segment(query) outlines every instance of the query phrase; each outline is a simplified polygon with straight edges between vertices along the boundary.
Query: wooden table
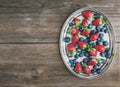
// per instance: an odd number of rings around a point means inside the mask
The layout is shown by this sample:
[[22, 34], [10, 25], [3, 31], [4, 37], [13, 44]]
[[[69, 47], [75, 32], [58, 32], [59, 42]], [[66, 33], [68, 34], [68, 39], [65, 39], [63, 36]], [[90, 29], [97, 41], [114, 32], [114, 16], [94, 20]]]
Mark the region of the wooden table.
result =
[[[0, 0], [0, 87], [120, 87], [120, 54], [119, 56], [120, 48], [120, 0]], [[116, 56], [113, 61], [112, 64], [106, 72], [101, 76], [97, 78], [90, 80], [84, 80], [76, 77], [69, 72], [63, 63], [59, 52], [59, 36], [61, 29], [62, 26], [67, 17], [75, 10], [86, 6], [93, 7], [103, 12], [108, 16], [112, 23], [114, 27], [116, 38], [116, 42], [117, 46], [116, 47], [117, 51]]]

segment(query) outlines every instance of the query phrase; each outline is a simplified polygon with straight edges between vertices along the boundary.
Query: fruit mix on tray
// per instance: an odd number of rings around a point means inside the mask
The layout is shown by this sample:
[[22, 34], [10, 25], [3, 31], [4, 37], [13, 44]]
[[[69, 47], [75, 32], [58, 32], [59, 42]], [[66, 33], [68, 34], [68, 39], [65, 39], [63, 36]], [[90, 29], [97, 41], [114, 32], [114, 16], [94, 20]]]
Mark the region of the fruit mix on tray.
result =
[[98, 74], [102, 73], [102, 69], [101, 68], [106, 62], [108, 60], [114, 55], [111, 49], [110, 50], [109, 32], [109, 28], [106, 21], [103, 16], [99, 13], [89, 10], [84, 10], [86, 11], [82, 11], [79, 16], [73, 18], [73, 20], [69, 23], [67, 33], [64, 39], [64, 41], [66, 44], [66, 52], [69, 59], [69, 63], [71, 67], [75, 72], [79, 74], [79, 73], [88, 74], [86, 75], [94, 74]]

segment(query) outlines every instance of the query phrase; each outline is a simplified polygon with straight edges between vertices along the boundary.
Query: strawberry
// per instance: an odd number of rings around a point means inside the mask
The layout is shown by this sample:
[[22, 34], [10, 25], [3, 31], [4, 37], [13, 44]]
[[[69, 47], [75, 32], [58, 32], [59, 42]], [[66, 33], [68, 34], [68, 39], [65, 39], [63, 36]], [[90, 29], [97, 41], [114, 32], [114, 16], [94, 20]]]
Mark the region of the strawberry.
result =
[[90, 34], [90, 31], [86, 29], [84, 29], [81, 33], [81, 35], [86, 36]]
[[93, 49], [89, 51], [89, 54], [92, 56], [96, 57], [97, 55], [97, 51], [94, 47]]
[[90, 66], [93, 65], [93, 66], [97, 64], [97, 60], [95, 59], [90, 59], [92, 60], [88, 60], [90, 61], [86, 64]]
[[80, 33], [78, 32], [80, 31], [76, 28], [71, 29], [73, 28], [71, 28], [67, 31], [73, 35]]
[[104, 45], [97, 45], [96, 44], [95, 49], [100, 52], [105, 52], [106, 49]]
[[75, 21], [73, 22], [78, 21], [79, 23], [80, 19], [76, 17], [72, 20]]
[[93, 34], [90, 36], [90, 39], [94, 41], [98, 39], [99, 34], [97, 33]]
[[92, 23], [95, 27], [96, 26], [100, 25], [100, 18], [93, 20]]
[[78, 44], [81, 49], [85, 49], [87, 46], [85, 42], [79, 41]]
[[72, 43], [74, 44], [78, 42], [79, 41], [79, 37], [77, 36], [73, 36], [72, 39]]
[[75, 65], [74, 70], [79, 73], [82, 71], [82, 67], [80, 63], [78, 61]]
[[80, 25], [80, 19], [76, 17], [73, 19], [73, 20], [76, 27], [79, 27]]
[[91, 72], [90, 68], [87, 66], [84, 71], [85, 74], [90, 74]]
[[70, 42], [67, 46], [68, 52], [71, 52], [76, 50], [76, 47], [71, 43]]
[[87, 19], [90, 18], [92, 18], [92, 14], [93, 15], [91, 11], [87, 10], [82, 12], [82, 16]]
[[85, 19], [82, 20], [82, 25], [87, 26], [88, 25], [88, 21]]

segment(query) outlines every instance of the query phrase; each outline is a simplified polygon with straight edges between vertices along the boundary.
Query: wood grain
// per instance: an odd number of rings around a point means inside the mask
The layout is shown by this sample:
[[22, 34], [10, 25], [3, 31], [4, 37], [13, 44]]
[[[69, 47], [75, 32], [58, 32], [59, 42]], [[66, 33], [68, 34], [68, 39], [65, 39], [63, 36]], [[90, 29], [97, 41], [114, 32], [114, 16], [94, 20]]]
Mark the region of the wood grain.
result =
[[16, 44], [18, 45], [12, 44], [6, 44], [0, 45], [0, 70], [2, 70], [0, 73], [0, 85], [3, 87], [7, 84], [12, 86], [13, 87], [16, 85], [23, 87], [26, 87], [28, 84], [28, 87], [57, 87], [72, 87], [70, 86], [77, 87], [81, 86], [84, 87], [107, 87], [119, 87], [120, 85], [119, 83], [120, 79], [120, 68], [119, 51], [120, 44], [118, 44], [118, 48], [117, 51], [116, 56], [113, 61], [112, 64], [105, 73], [101, 76], [97, 78], [90, 80], [84, 80], [76, 77], [71, 74], [67, 69], [63, 63], [58, 49], [58, 44], [56, 43], [52, 44]]

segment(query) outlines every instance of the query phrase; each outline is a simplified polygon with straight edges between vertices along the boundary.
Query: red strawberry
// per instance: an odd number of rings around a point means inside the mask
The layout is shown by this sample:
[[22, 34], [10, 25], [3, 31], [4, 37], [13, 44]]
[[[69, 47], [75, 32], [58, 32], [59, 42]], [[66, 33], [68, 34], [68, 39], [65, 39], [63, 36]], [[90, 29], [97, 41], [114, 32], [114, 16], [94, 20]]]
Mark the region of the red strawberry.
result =
[[92, 18], [92, 12], [88, 10], [87, 11], [83, 11], [82, 13], [83, 17], [89, 19], [87, 18]]
[[71, 34], [74, 35], [79, 33], [79, 30], [77, 28], [73, 28]]
[[79, 23], [80, 19], [76, 17], [72, 20], [75, 21], [73, 22], [78, 21]]
[[71, 44], [70, 42], [67, 46], [68, 51], [71, 52], [77, 49], [76, 48], [72, 43]]
[[79, 62], [77, 62], [74, 68], [75, 71], [79, 73], [82, 71], [82, 67]]
[[83, 49], [87, 47], [86, 43], [84, 42], [79, 41], [78, 44], [81, 49]]
[[95, 49], [100, 52], [105, 52], [106, 49], [104, 45], [97, 45], [96, 44]]
[[90, 39], [94, 41], [98, 39], [99, 34], [97, 33], [93, 34], [90, 36]]
[[73, 36], [72, 39], [72, 43], [74, 44], [78, 42], [79, 41], [79, 37], [77, 36]]
[[95, 49], [91, 49], [93, 50], [90, 50], [89, 54], [92, 56], [96, 57], [97, 55], [97, 50]]
[[92, 23], [95, 27], [96, 26], [100, 25], [100, 18], [93, 20]]
[[81, 33], [81, 35], [86, 36], [90, 34], [90, 33], [91, 32], [86, 29], [84, 29]]
[[90, 74], [91, 72], [90, 68], [87, 66], [84, 71], [85, 74]]
[[87, 26], [88, 25], [88, 21], [85, 19], [82, 20], [82, 25]]
[[97, 60], [95, 59], [90, 59], [92, 60], [88, 60], [90, 61], [86, 64], [90, 66], [93, 65], [93, 66], [97, 64]]

